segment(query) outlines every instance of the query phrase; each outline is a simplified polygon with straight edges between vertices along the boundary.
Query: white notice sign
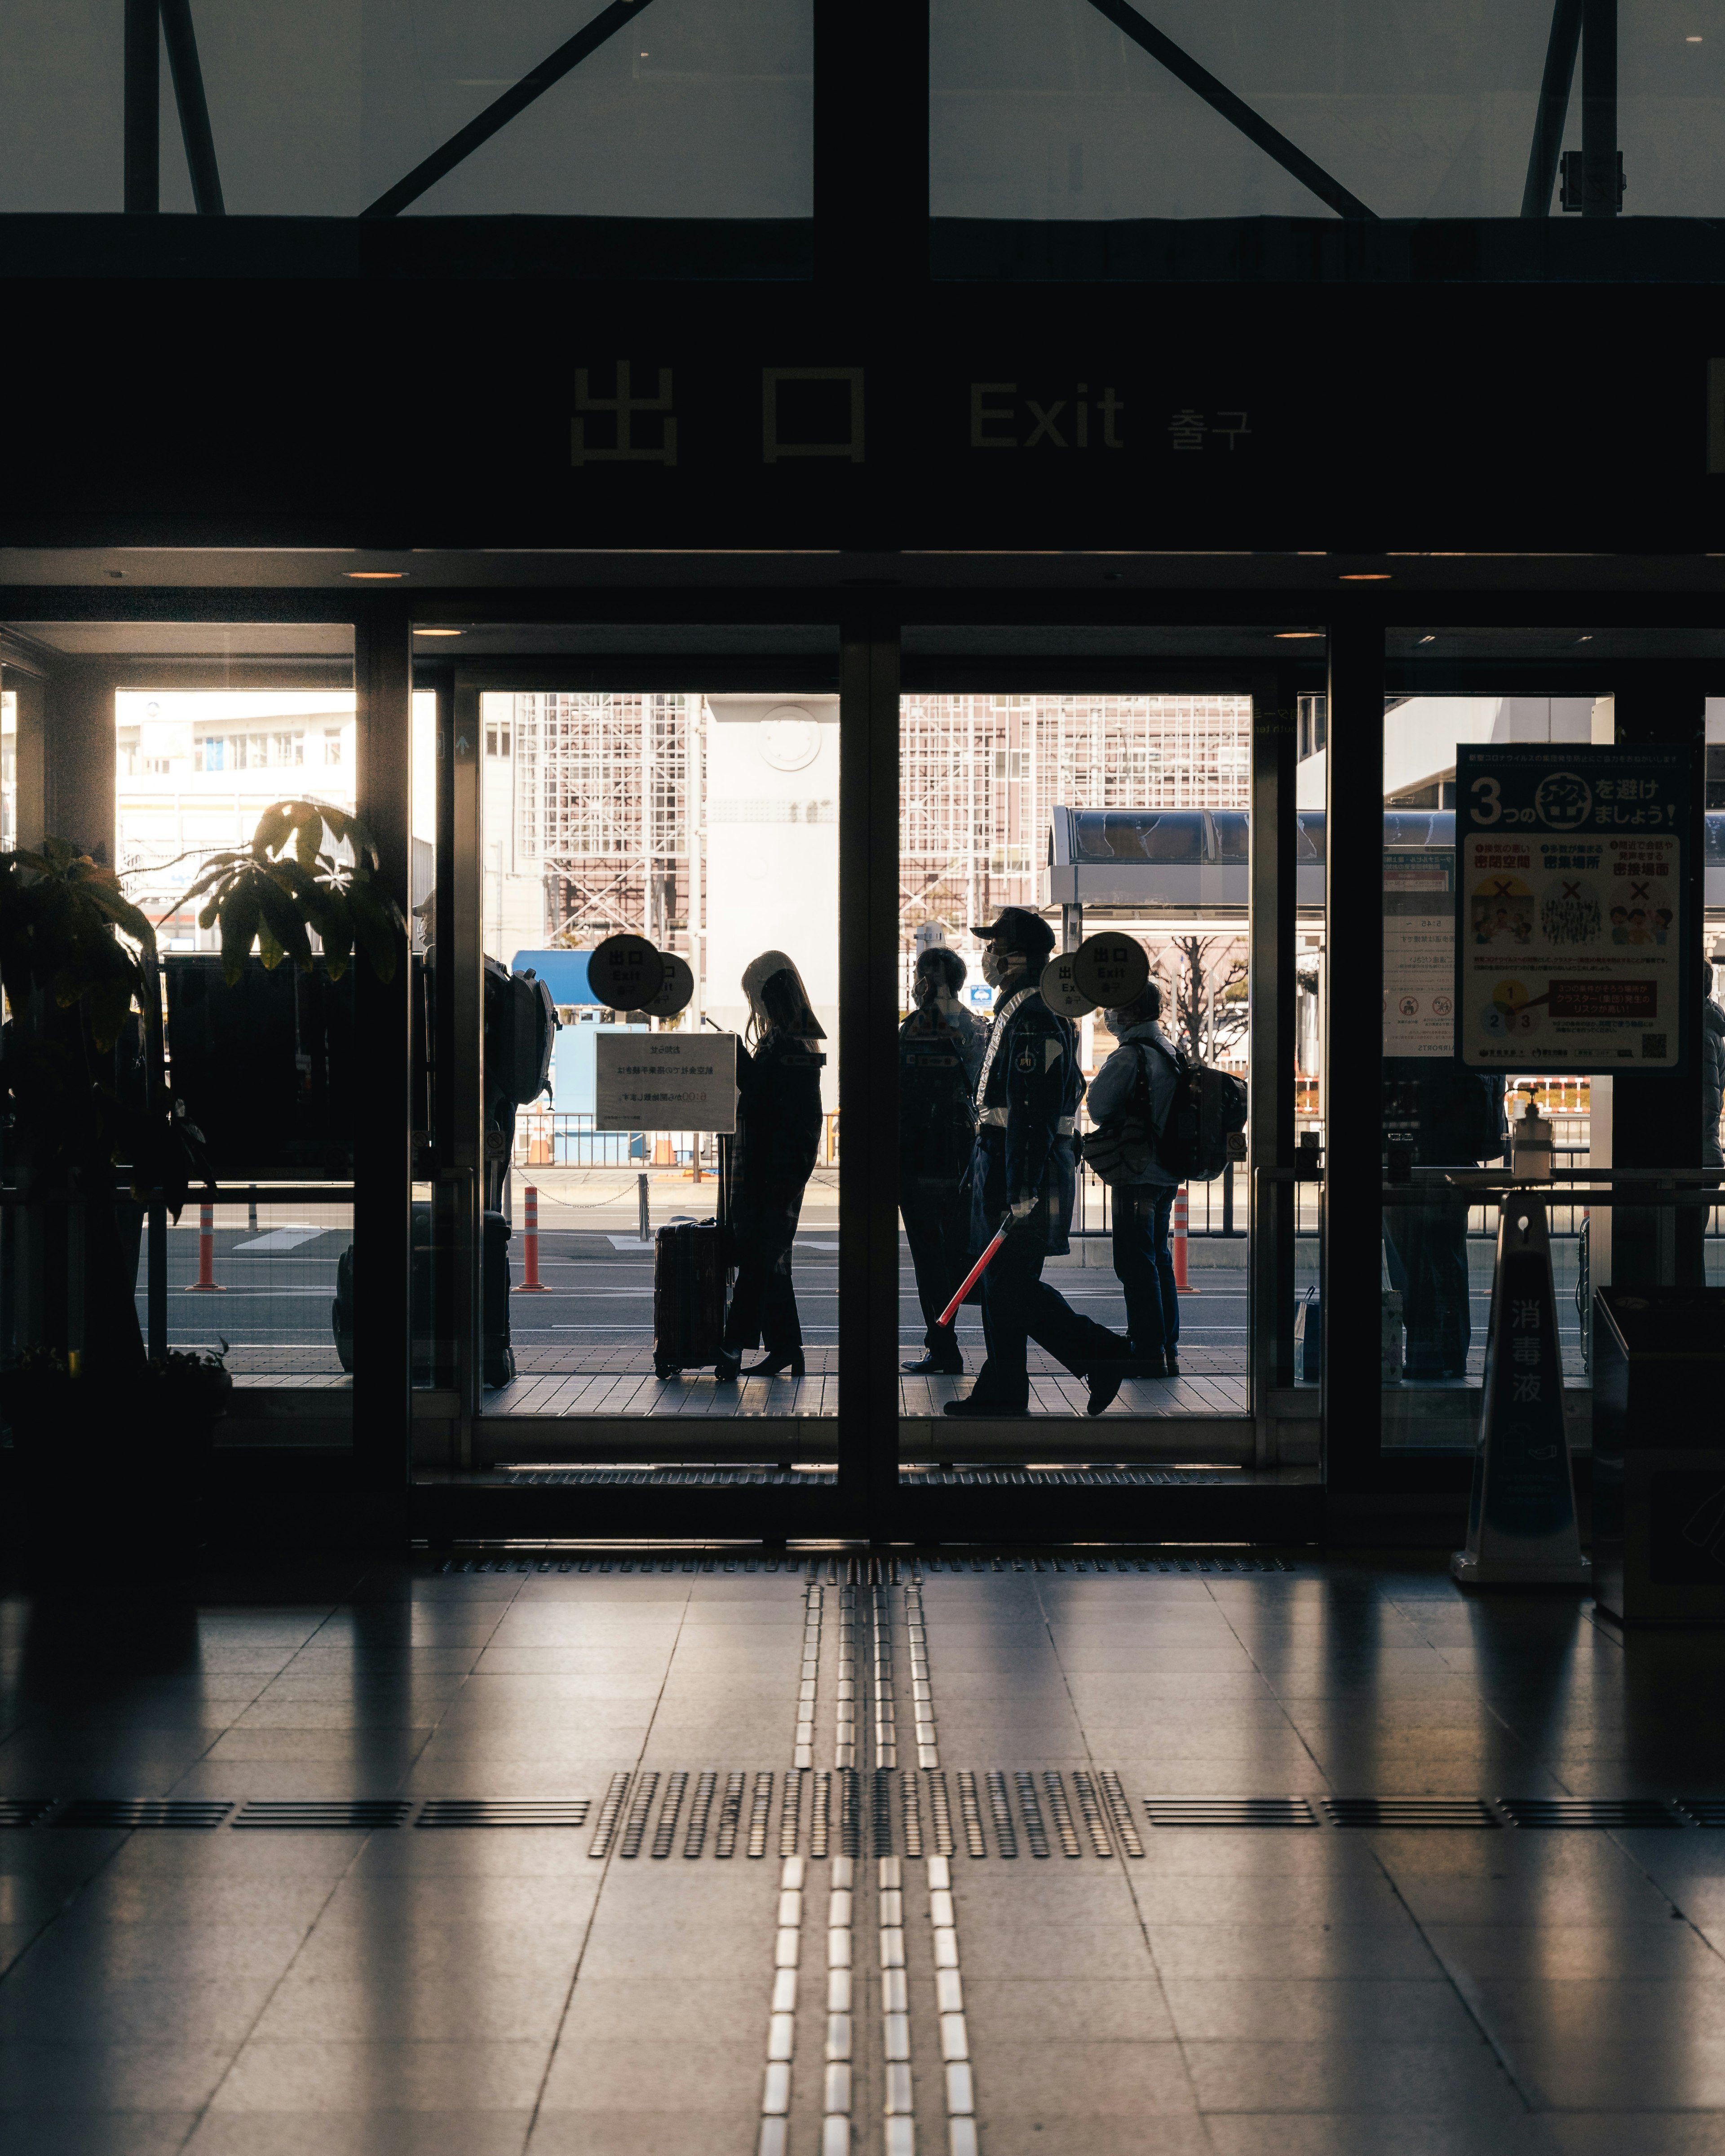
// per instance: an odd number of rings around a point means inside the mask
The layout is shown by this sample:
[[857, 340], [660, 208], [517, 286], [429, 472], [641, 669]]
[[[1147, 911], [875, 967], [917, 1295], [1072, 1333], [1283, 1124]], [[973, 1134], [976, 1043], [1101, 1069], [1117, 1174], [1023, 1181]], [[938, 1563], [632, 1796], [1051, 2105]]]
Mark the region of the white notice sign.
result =
[[639, 1132], [653, 1130], [733, 1133], [736, 1116], [736, 1035], [708, 1030], [700, 1032], [600, 1034], [596, 1040], [595, 1127], [600, 1131]]
[[1455, 1055], [1454, 993], [1455, 922], [1452, 888], [1454, 852], [1447, 848], [1385, 851], [1384, 858], [1384, 1055], [1447, 1060]]

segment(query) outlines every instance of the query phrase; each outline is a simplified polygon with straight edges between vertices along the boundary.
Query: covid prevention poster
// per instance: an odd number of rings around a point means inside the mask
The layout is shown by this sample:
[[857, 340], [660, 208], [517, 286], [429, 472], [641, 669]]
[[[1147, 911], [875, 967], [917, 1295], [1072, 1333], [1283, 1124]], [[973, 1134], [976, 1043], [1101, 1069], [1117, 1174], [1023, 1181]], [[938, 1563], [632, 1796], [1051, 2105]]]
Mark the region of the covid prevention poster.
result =
[[1448, 1060], [1455, 1055], [1455, 966], [1454, 851], [1429, 847], [1417, 850], [1386, 850], [1384, 858], [1384, 1055]]
[[1688, 759], [1683, 752], [1630, 746], [1459, 745], [1456, 786], [1455, 991], [1457, 1050], [1465, 1065], [1529, 1075], [1671, 1069], [1679, 1063], [1691, 973], [1686, 896], [1690, 816]]

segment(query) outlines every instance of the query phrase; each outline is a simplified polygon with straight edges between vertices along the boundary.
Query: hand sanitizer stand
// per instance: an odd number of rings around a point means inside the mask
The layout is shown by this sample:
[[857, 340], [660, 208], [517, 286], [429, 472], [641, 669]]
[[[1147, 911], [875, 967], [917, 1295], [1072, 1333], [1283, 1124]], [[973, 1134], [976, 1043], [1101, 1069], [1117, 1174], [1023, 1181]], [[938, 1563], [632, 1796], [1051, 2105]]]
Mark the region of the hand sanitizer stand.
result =
[[1563, 1412], [1563, 1373], [1544, 1197], [1514, 1188], [1502, 1196], [1491, 1303], [1481, 1428], [1472, 1480], [1466, 1548], [1451, 1558], [1452, 1575], [1466, 1585], [1537, 1584], [1587, 1586], [1592, 1568], [1579, 1548], [1570, 1463]]

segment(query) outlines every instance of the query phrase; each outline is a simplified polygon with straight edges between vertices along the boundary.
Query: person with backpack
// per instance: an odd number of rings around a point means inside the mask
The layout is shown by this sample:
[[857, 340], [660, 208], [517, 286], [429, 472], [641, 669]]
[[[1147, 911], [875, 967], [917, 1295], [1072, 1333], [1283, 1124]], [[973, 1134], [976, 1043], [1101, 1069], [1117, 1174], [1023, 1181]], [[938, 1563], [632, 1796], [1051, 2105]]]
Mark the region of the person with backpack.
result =
[[1088, 1414], [1101, 1414], [1133, 1368], [1128, 1342], [1078, 1312], [1041, 1277], [1046, 1256], [1066, 1253], [1076, 1188], [1074, 1130], [1083, 1084], [1074, 1026], [1043, 1001], [1039, 985], [1055, 942], [1046, 921], [1026, 909], [1008, 907], [993, 923], [972, 929], [983, 942], [983, 976], [997, 993], [997, 1008], [976, 1086], [977, 1129], [969, 1171], [972, 1250], [980, 1255], [1003, 1229], [1006, 1238], [980, 1280], [987, 1359], [969, 1395], [944, 1404], [949, 1417], [1017, 1415], [1029, 1411], [1028, 1339], [1033, 1338], [1089, 1388]]
[[1133, 1004], [1102, 1014], [1118, 1044], [1092, 1081], [1086, 1103], [1093, 1124], [1138, 1124], [1151, 1142], [1125, 1158], [1111, 1183], [1113, 1265], [1126, 1300], [1128, 1335], [1142, 1374], [1177, 1376], [1179, 1315], [1169, 1236], [1170, 1220], [1179, 1178], [1158, 1160], [1154, 1142], [1166, 1128], [1180, 1072], [1177, 1052], [1161, 1031], [1162, 992], [1153, 981]]

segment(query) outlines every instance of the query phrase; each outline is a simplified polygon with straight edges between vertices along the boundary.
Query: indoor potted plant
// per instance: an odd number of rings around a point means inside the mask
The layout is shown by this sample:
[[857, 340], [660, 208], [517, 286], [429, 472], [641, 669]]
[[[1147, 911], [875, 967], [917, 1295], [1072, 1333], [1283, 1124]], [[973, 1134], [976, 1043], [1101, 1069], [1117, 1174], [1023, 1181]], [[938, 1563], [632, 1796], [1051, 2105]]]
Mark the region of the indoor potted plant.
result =
[[[232, 1386], [220, 1355], [176, 1351], [150, 1359], [138, 1322], [135, 1287], [144, 1204], [156, 1195], [177, 1220], [199, 1172], [198, 1133], [175, 1113], [167, 1083], [155, 928], [103, 862], [53, 838], [36, 850], [0, 855], [0, 979], [9, 1014], [0, 1057], [0, 1111], [13, 1192], [8, 1259], [23, 1293], [10, 1358], [0, 1374], [0, 1409], [11, 1431], [15, 1481], [51, 1515], [75, 1498], [79, 1531], [90, 1532], [99, 1509], [126, 1533], [190, 1521], [201, 1496], [210, 1440]], [[309, 971], [316, 936], [332, 976], [346, 970], [357, 947], [380, 979], [393, 974], [403, 923], [399, 910], [373, 881], [377, 851], [362, 823], [342, 810], [307, 802], [279, 802], [263, 813], [249, 846], [213, 855], [174, 910], [200, 901], [200, 925], [219, 927], [225, 977], [237, 983], [254, 947], [268, 968], [288, 958]]]

